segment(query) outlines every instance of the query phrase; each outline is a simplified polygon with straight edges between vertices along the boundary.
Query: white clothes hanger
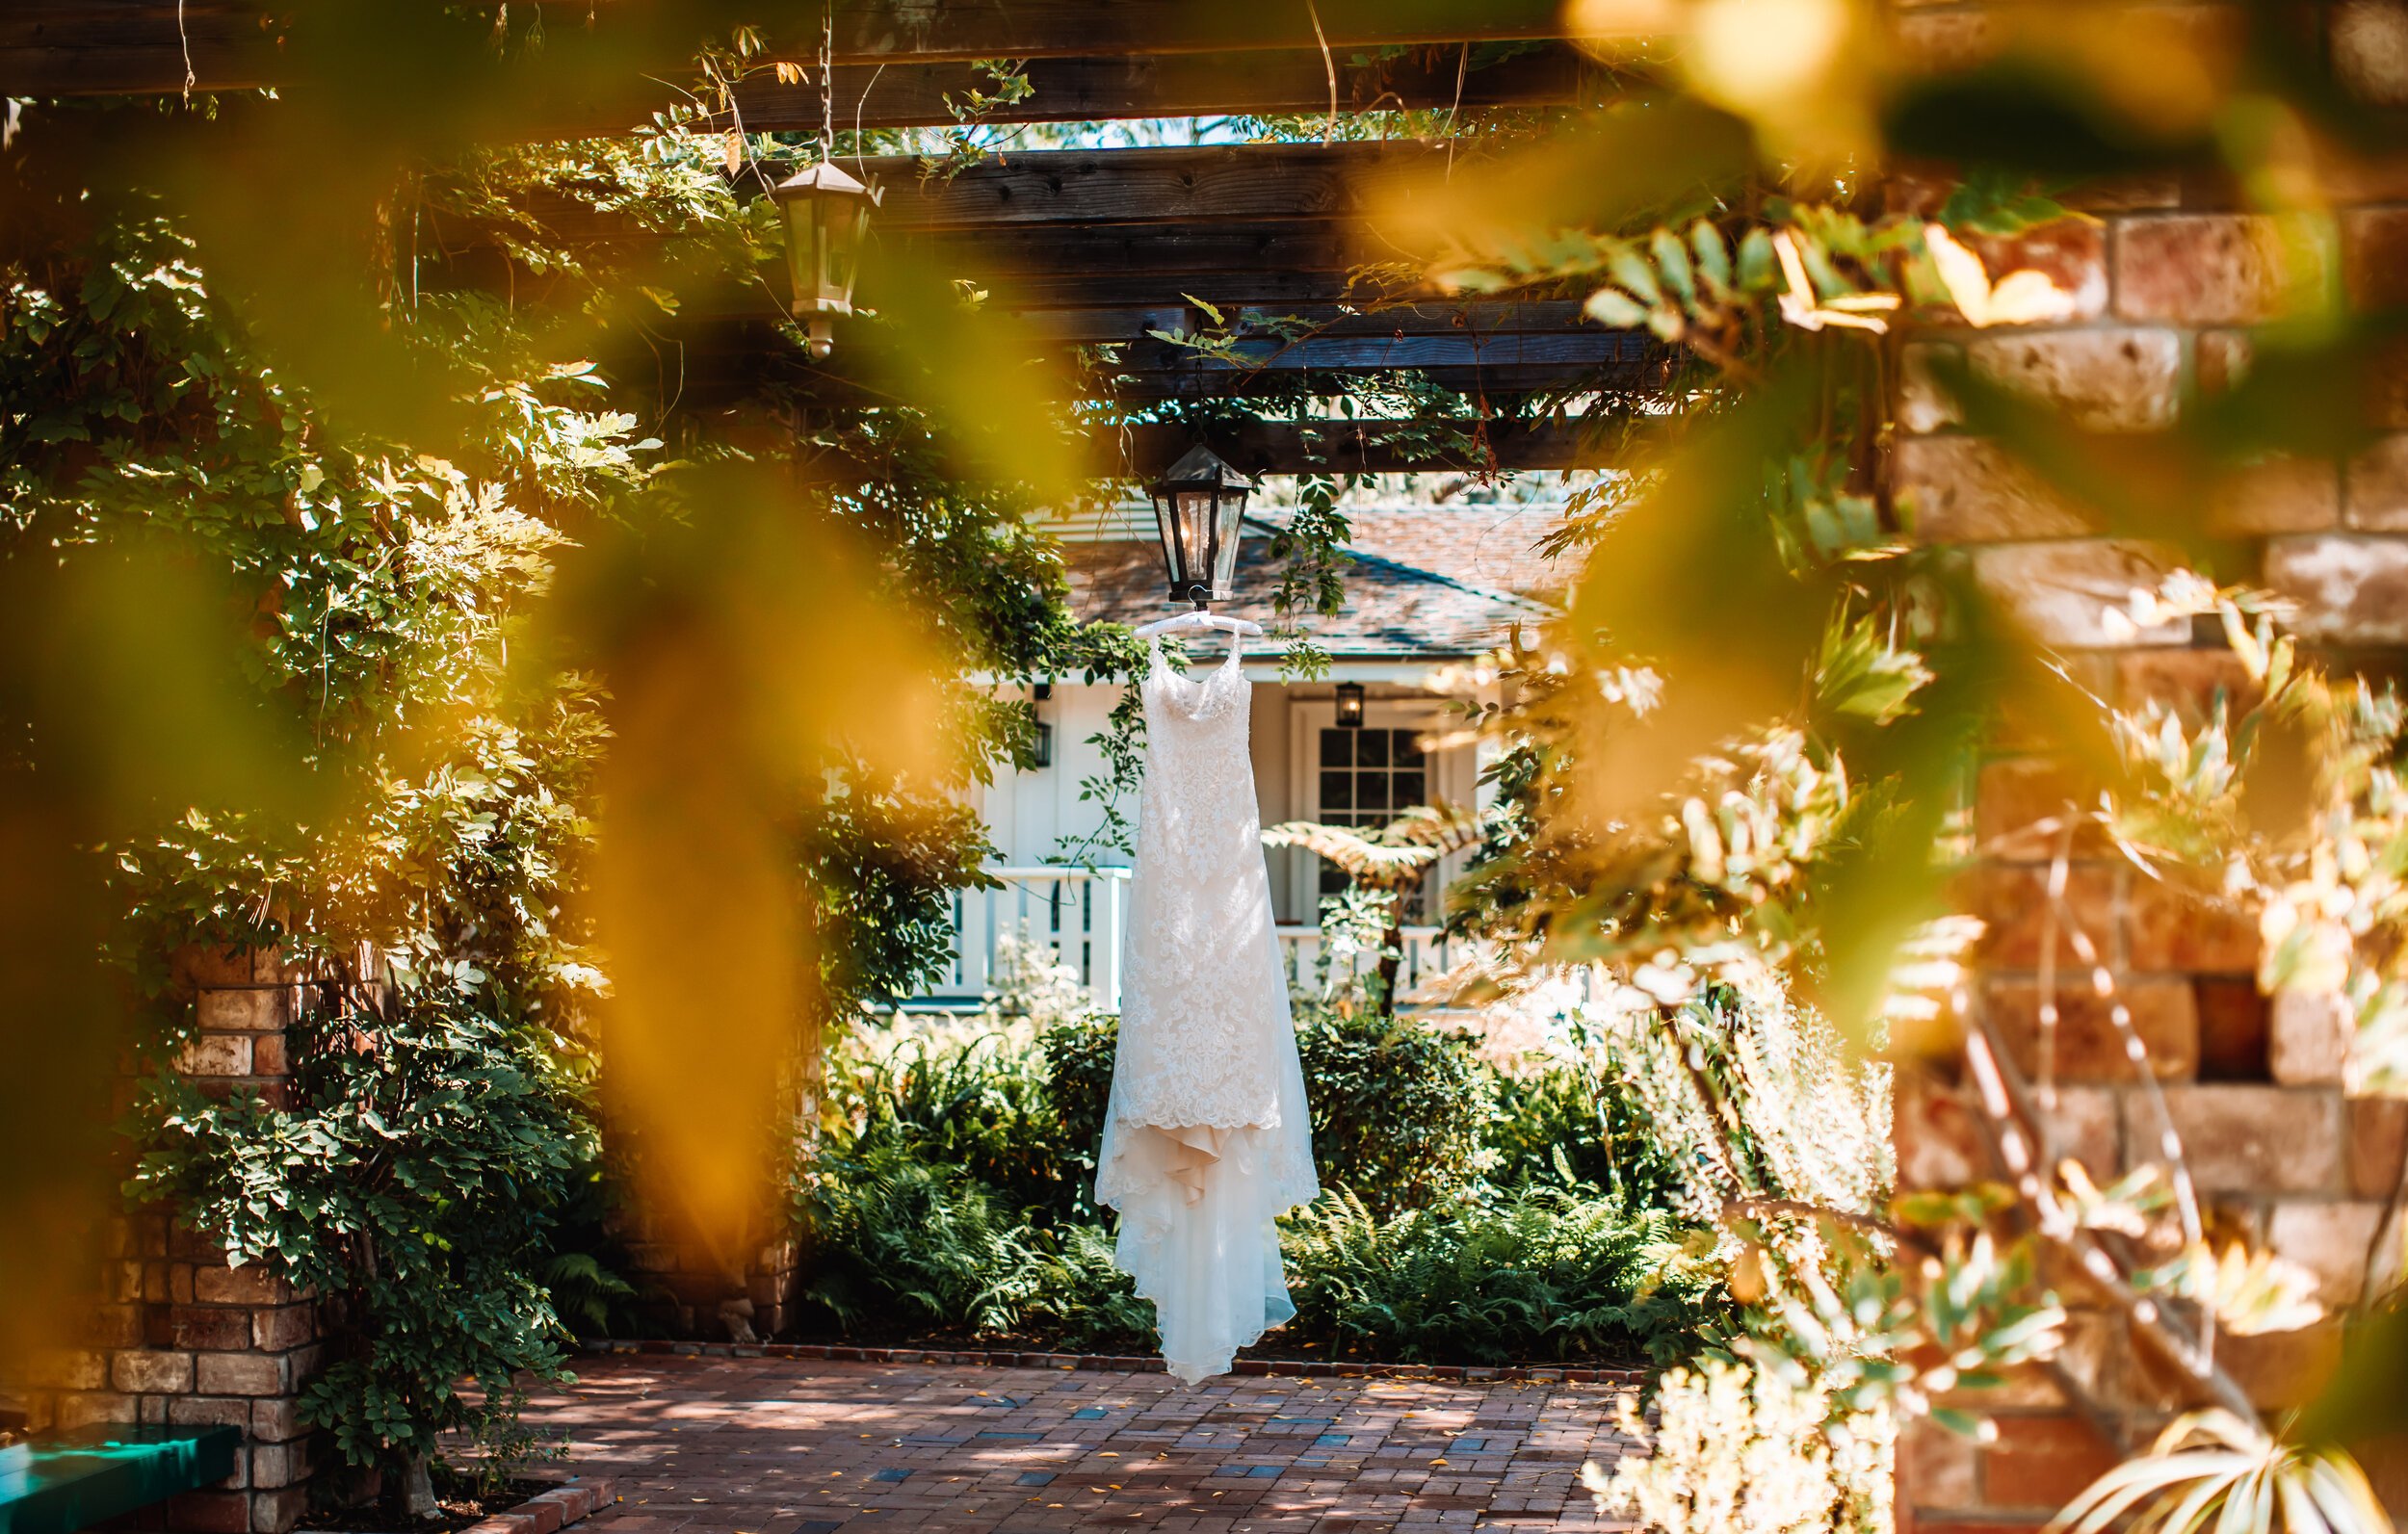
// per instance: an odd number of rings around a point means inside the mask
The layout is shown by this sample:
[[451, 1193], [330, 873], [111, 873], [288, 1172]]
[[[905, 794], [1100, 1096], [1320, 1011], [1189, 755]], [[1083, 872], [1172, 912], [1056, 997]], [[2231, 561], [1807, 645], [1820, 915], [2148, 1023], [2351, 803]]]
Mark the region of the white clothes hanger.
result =
[[1240, 636], [1258, 637], [1265, 633], [1261, 626], [1250, 621], [1207, 611], [1190, 611], [1139, 627], [1134, 632], [1137, 637], [1149, 637], [1195, 630], [1217, 630]]

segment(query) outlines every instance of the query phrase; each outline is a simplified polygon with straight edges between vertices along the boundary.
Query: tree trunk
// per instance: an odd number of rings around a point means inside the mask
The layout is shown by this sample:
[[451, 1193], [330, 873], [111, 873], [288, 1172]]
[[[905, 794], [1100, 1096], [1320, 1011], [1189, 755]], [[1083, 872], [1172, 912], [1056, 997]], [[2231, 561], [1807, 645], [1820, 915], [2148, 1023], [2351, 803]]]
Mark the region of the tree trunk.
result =
[[403, 1481], [403, 1510], [406, 1516], [415, 1521], [430, 1521], [442, 1515], [432, 1485], [430, 1457], [424, 1453], [415, 1453], [407, 1459]]
[[1381, 1017], [1392, 1019], [1397, 1015], [1397, 983], [1400, 972], [1403, 943], [1402, 893], [1391, 891], [1388, 896], [1388, 923], [1382, 938], [1382, 951], [1377, 970], [1380, 992], [1375, 1003]]

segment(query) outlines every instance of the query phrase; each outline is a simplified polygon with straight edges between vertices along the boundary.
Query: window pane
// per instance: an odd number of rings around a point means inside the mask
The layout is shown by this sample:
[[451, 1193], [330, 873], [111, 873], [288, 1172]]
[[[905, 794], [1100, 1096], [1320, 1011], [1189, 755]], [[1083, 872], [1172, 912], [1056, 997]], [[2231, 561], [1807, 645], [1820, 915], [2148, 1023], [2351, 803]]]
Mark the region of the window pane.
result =
[[1320, 797], [1322, 810], [1325, 813], [1334, 811], [1341, 812], [1353, 808], [1351, 775], [1344, 771], [1325, 771], [1321, 774]]
[[1387, 765], [1390, 731], [1366, 728], [1357, 733], [1357, 761], [1360, 765], [1382, 767]]
[[1364, 773], [1359, 776], [1356, 786], [1356, 809], [1364, 811], [1384, 811], [1390, 808], [1390, 785], [1386, 775], [1379, 773]]
[[1394, 775], [1394, 805], [1400, 809], [1426, 802], [1425, 774], [1418, 770], [1400, 771]]
[[1395, 763], [1400, 767], [1421, 765], [1425, 757], [1419, 742], [1419, 732], [1414, 730], [1398, 730], [1393, 732], [1393, 755]]
[[1324, 728], [1320, 733], [1320, 762], [1322, 767], [1344, 767], [1349, 764], [1351, 755], [1350, 732], [1336, 728]]

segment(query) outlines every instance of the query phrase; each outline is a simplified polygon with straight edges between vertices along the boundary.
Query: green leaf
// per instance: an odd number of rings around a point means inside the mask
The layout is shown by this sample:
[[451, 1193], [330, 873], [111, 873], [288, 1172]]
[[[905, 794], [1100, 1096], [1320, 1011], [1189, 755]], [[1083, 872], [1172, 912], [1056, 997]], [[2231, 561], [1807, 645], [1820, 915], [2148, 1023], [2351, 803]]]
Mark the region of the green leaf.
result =
[[1676, 233], [1668, 227], [1659, 226], [1650, 238], [1650, 254], [1664, 282], [1685, 307], [1697, 301], [1697, 289], [1690, 264], [1689, 252]]
[[1618, 289], [1601, 288], [1590, 294], [1584, 303], [1584, 313], [1587, 318], [1614, 328], [1636, 328], [1650, 323], [1650, 309]]

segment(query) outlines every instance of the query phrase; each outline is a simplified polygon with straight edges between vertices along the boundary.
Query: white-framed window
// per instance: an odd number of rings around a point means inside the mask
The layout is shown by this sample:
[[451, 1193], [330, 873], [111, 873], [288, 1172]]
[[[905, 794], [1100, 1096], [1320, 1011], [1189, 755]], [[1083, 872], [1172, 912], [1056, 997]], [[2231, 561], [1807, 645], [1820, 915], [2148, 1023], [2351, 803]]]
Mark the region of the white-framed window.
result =
[[[1382, 826], [1402, 809], [1442, 799], [1467, 806], [1474, 803], [1477, 776], [1473, 748], [1465, 744], [1434, 752], [1423, 748], [1423, 740], [1449, 727], [1450, 716], [1431, 701], [1368, 699], [1361, 729], [1338, 727], [1331, 700], [1296, 700], [1290, 704], [1291, 799], [1296, 819], [1359, 827]], [[1343, 886], [1344, 878], [1310, 854], [1292, 850], [1281, 853], [1287, 868], [1274, 872], [1284, 896], [1284, 920], [1302, 924], [1317, 923], [1321, 897]], [[1463, 856], [1447, 859], [1426, 883], [1420, 900], [1406, 912], [1408, 923], [1435, 920], [1436, 893], [1462, 871]]]

